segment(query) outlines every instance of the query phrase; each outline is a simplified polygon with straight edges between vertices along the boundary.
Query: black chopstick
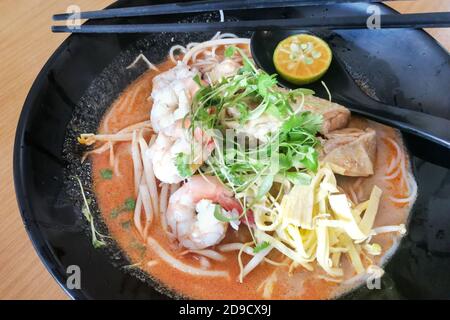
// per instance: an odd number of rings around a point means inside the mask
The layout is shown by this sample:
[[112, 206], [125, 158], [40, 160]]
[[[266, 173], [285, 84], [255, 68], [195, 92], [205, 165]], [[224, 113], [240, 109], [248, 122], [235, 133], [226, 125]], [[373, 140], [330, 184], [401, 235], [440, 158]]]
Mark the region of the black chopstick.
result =
[[[153, 24], [111, 25], [83, 25], [78, 27], [68, 26], [52, 26], [52, 32], [87, 33], [142, 33], [165, 32], [192, 32], [225, 31], [230, 32], [267, 30], [320, 28], [333, 29], [366, 29], [368, 16], [346, 16], [344, 17], [328, 17], [325, 19], [320, 17], [288, 19], [254, 20], [231, 21], [224, 23], [175, 23]], [[403, 14], [390, 14], [380, 16], [381, 29], [394, 28], [423, 28], [450, 27], [450, 12], [439, 12], [437, 13]]]
[[[200, 1], [180, 3], [174, 3], [155, 5], [140, 6], [134, 7], [109, 9], [94, 11], [80, 12], [79, 19], [98, 19], [122, 17], [127, 17], [146, 16], [168, 14], [193, 13], [222, 10], [243, 10], [269, 8], [282, 7], [311, 6], [309, 5], [327, 5], [339, 3], [350, 3], [355, 2], [376, 3], [383, 0], [270, 0], [266, 1], [258, 0], [222, 0], [220, 1]], [[73, 13], [65, 13], [61, 14], [55, 14], [52, 18], [56, 21], [73, 19]]]

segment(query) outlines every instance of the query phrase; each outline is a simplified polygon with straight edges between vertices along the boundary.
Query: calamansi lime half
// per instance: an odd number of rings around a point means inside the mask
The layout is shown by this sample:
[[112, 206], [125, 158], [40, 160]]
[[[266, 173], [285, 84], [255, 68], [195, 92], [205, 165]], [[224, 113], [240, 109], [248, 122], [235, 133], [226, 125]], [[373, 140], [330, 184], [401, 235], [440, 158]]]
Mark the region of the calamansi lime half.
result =
[[298, 85], [307, 84], [315, 81], [322, 77], [328, 69], [331, 63], [332, 57], [332, 52], [326, 42], [319, 38], [308, 34], [298, 34], [289, 37], [281, 41], [277, 46], [274, 52], [273, 61], [276, 69], [279, 74], [288, 81]]

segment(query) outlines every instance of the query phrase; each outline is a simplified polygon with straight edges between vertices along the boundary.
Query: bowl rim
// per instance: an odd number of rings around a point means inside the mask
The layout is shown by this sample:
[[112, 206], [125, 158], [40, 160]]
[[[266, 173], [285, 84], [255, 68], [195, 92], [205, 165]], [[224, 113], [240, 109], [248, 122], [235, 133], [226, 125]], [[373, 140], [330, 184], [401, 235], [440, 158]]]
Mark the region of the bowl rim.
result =
[[[26, 125], [29, 121], [30, 113], [34, 105], [34, 101], [41, 91], [43, 80], [59, 57], [67, 48], [69, 43], [76, 34], [71, 34], [61, 43], [48, 59], [37, 75], [27, 95], [22, 108], [16, 128], [13, 152], [13, 180], [17, 203], [24, 227], [36, 253], [48, 272], [68, 296], [71, 299], [89, 299], [83, 290], [72, 290], [68, 289], [65, 283], [64, 278], [59, 267], [55, 267], [57, 264], [54, 257], [47, 252], [48, 247], [41, 246], [45, 241], [42, 233], [37, 227], [27, 223], [28, 213], [33, 210], [30, 201], [29, 203], [24, 180], [23, 162], [24, 158], [23, 152], [25, 131]], [[416, 31], [424, 34], [439, 48], [448, 53], [450, 52], [438, 41], [423, 29], [416, 29]], [[383, 3], [379, 3], [383, 10], [386, 10], [399, 15], [399, 12]], [[119, 7], [123, 4], [117, 1], [103, 8], [105, 9]]]

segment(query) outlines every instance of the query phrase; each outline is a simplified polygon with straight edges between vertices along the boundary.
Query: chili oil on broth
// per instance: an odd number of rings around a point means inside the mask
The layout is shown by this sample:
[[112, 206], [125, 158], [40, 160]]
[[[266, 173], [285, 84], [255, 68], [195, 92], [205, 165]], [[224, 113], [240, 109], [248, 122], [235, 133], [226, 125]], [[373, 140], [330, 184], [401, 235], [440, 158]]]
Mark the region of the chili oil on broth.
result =
[[[288, 266], [276, 267], [264, 262], [244, 278], [243, 284], [238, 282], [239, 269], [236, 251], [224, 253], [225, 261], [219, 262], [211, 260], [211, 270], [224, 270], [229, 272], [230, 277], [203, 277], [190, 275], [170, 266], [153, 251], [140, 236], [133, 226], [133, 211], [117, 213], [117, 209], [123, 207], [125, 201], [130, 198], [135, 198], [133, 172], [130, 143], [122, 142], [114, 144], [114, 152], [118, 165], [111, 179], [103, 179], [100, 173], [102, 169], [110, 169], [109, 152], [91, 155], [93, 184], [102, 217], [111, 235], [129, 258], [130, 264], [135, 265], [169, 289], [188, 297], [204, 299], [261, 299], [264, 289], [262, 285], [267, 278], [275, 280], [271, 299], [327, 299], [335, 297], [350, 290], [360, 283], [342, 284], [318, 278], [325, 273], [317, 266], [313, 272], [298, 268], [291, 274], [288, 273]], [[401, 138], [394, 129], [375, 123], [352, 117], [352, 123], [357, 127], [371, 127], [377, 131], [377, 155], [374, 175], [363, 179], [359, 193], [361, 202], [367, 200], [374, 184], [384, 191], [374, 226], [405, 224], [409, 210], [408, 205], [398, 205], [388, 200], [388, 195], [400, 196], [403, 190], [382, 178], [388, 174], [387, 169], [395, 151], [385, 140], [388, 136], [402, 146]], [[149, 70], [132, 83], [112, 105], [106, 113], [99, 127], [99, 133], [113, 133], [135, 123], [148, 120], [152, 103], [148, 98], [152, 88], [152, 80], [159, 72]], [[200, 267], [200, 261], [190, 254], [180, 255], [185, 250], [179, 248], [170, 241], [156, 218], [149, 230], [149, 234], [168, 252], [185, 264]], [[249, 241], [250, 236], [246, 227], [242, 225], [238, 232], [228, 227], [227, 237], [220, 243], [243, 242]], [[382, 246], [383, 252], [387, 252], [398, 240], [398, 236], [389, 233], [375, 236], [373, 240]], [[343, 266], [346, 279], [355, 276], [349, 262], [344, 259]], [[357, 178], [338, 177], [338, 182], [343, 188], [354, 183]], [[169, 60], [157, 66], [161, 72], [169, 69], [175, 65]], [[269, 257], [273, 260], [282, 262], [284, 258], [274, 249]], [[379, 264], [383, 256], [371, 258], [375, 264]], [[244, 266], [251, 258], [242, 254]]]

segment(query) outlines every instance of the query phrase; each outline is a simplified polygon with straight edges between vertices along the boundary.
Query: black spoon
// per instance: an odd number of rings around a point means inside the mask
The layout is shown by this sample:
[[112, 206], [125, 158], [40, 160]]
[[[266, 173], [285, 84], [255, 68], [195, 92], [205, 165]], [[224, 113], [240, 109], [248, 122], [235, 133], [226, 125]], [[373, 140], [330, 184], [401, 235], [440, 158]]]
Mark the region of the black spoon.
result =
[[[342, 61], [334, 54], [332, 63], [324, 79], [328, 88], [332, 94], [333, 101], [343, 105], [350, 109], [352, 112], [398, 129], [402, 131], [427, 140], [438, 146], [441, 151], [444, 147], [448, 152], [450, 149], [450, 121], [446, 119], [438, 117], [432, 115], [382, 103], [373, 99], [364, 93], [346, 70]], [[274, 50], [279, 42], [291, 35], [301, 33], [305, 31], [281, 30], [276, 31], [258, 31], [253, 33], [251, 40], [251, 52], [255, 62], [260, 68], [271, 74], [276, 73], [272, 58]], [[320, 83], [306, 86], [317, 92], [315, 94], [324, 98], [329, 98], [327, 94]], [[299, 87], [284, 80], [279, 77], [280, 84], [289, 88], [296, 88]]]

